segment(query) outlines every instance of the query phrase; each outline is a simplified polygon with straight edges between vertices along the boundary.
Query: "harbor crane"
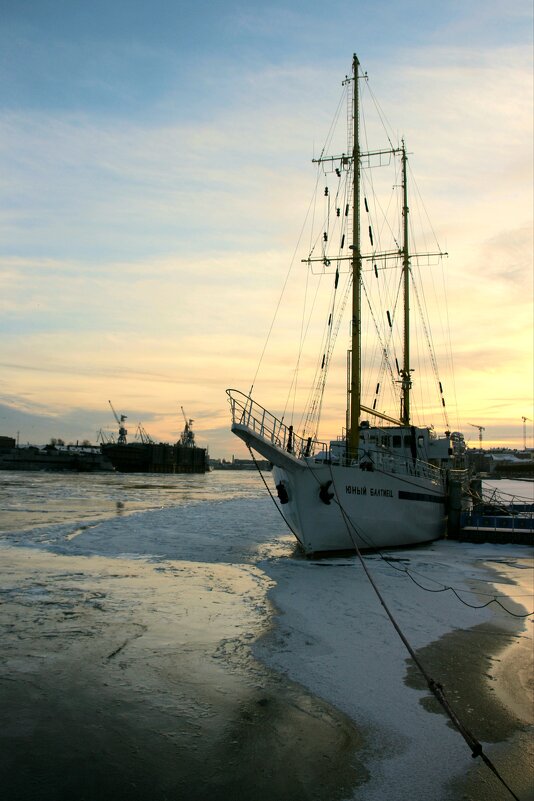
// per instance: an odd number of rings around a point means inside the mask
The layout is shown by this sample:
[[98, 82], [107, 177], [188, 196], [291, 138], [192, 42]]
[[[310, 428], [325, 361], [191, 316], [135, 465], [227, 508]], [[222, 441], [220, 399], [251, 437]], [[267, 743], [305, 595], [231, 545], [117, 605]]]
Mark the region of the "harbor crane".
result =
[[185, 413], [183, 406], [181, 406], [182, 415], [184, 416], [185, 426], [180, 439], [180, 444], [190, 447], [194, 447], [194, 435], [192, 427], [194, 420], [192, 419], [188, 419]]
[[476, 428], [479, 430], [479, 448], [482, 449], [482, 432], [485, 431], [485, 427], [479, 425], [473, 424], [468, 424]]
[[136, 435], [136, 439], [140, 440], [142, 444], [147, 444], [152, 445], [156, 444], [155, 442], [144, 428], [139, 421], [137, 428]]
[[124, 421], [127, 419], [127, 415], [121, 414], [119, 418], [110, 400], [108, 402], [110, 406], [117, 423], [119, 426], [119, 434], [117, 444], [122, 445], [126, 445], [127, 439], [126, 441], [127, 430], [124, 425]]
[[103, 444], [115, 444], [114, 435], [107, 432], [100, 428], [97, 433], [97, 437], [96, 439], [97, 443], [100, 442]]

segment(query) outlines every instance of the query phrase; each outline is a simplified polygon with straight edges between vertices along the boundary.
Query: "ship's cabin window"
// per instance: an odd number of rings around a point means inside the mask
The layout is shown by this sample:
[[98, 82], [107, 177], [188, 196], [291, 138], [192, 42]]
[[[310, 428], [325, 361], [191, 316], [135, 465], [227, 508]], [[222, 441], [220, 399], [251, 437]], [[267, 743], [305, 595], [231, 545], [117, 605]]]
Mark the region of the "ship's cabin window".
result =
[[410, 447], [411, 445], [411, 436], [409, 435], [405, 435], [404, 438], [404, 446], [406, 447]]
[[381, 440], [381, 444], [386, 447], [390, 447], [391, 445], [391, 437], [388, 435], [384, 436], [382, 436]]
[[393, 438], [393, 446], [394, 448], [398, 448], [402, 446], [402, 437], [399, 435], [394, 435]]

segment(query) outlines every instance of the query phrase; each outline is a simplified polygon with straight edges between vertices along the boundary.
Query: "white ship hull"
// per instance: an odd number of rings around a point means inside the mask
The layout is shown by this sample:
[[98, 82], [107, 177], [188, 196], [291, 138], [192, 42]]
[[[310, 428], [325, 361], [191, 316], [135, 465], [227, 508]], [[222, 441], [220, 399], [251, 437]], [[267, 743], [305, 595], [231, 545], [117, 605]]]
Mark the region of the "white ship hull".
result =
[[[405, 477], [361, 470], [358, 466], [350, 467], [328, 465], [291, 473], [281, 468], [274, 468], [273, 473], [276, 483], [287, 487], [288, 502], [282, 505], [282, 511], [306, 554], [348, 550], [365, 549], [414, 545], [437, 539], [444, 535], [446, 524], [444, 492], [425, 479], [411, 478], [408, 484]], [[321, 486], [326, 486], [326, 493], [334, 495], [328, 505], [320, 498]]]
[[322, 462], [312, 457], [299, 459], [269, 441], [246, 425], [234, 424], [231, 430], [251, 447], [273, 463], [273, 476], [282, 512], [305, 553], [309, 555], [317, 553], [415, 545], [438, 539], [444, 535], [446, 527], [445, 493], [441, 480], [434, 477], [388, 472], [382, 469], [366, 470], [356, 463], [349, 466]]

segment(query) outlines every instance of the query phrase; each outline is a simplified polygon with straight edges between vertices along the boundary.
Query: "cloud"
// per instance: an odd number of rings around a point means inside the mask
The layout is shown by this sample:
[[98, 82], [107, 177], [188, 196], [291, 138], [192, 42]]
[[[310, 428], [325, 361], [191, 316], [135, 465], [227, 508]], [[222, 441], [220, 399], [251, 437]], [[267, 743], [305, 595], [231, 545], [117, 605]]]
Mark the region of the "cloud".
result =
[[[286, 50], [281, 58], [254, 57], [244, 49], [235, 58], [219, 53], [198, 71], [163, 52], [157, 73], [167, 70], [164, 86], [139, 115], [134, 80], [110, 67], [108, 94], [104, 70], [80, 70], [88, 94], [116, 96], [124, 87], [134, 98], [113, 108], [103, 103], [11, 105], [0, 111], [2, 168], [0, 286], [4, 364], [1, 387], [24, 410], [45, 407], [60, 415], [75, 407], [97, 416], [110, 399], [155, 425], [156, 435], [166, 439], [176, 427], [171, 416], [180, 403], [223, 443], [225, 386], [250, 387], [291, 261], [315, 178], [306, 161], [318, 151], [341, 91], [340, 80], [348, 68], [337, 52], [321, 63]], [[384, 60], [384, 43], [378, 43], [367, 63], [373, 89], [399, 132], [406, 135], [412, 169], [426, 204], [410, 199], [410, 214], [425, 221], [427, 209], [442, 247], [450, 253], [445, 272], [426, 271], [435, 284], [425, 301], [438, 350], [446, 355], [445, 385], [456, 386], [455, 402], [468, 412], [510, 419], [531, 394], [532, 360], [532, 152], [531, 51], [514, 36], [495, 46], [437, 44], [438, 32], [491, 23], [491, 15], [469, 18], [468, 11], [436, 31], [431, 46], [395, 47], [395, 60]], [[299, 352], [306, 271], [299, 260], [306, 255], [304, 243], [298, 250], [257, 382], [260, 402], [283, 408]], [[274, 35], [282, 16], [287, 26], [301, 16], [299, 8], [280, 9], [271, 17], [255, 6], [232, 16], [237, 36], [260, 25], [264, 42]], [[330, 379], [336, 415], [325, 409], [325, 429], [336, 435], [344, 419], [344, 350], [347, 346], [347, 325], [340, 328], [340, 377]], [[318, 352], [325, 307], [315, 306], [309, 333]], [[317, 355], [301, 359], [300, 387], [312, 378]], [[493, 401], [495, 383], [507, 386], [509, 409]], [[137, 51], [130, 63], [155, 63], [149, 51]], [[450, 349], [456, 364], [455, 383], [449, 370]], [[442, 306], [445, 289], [450, 303], [448, 317]]]

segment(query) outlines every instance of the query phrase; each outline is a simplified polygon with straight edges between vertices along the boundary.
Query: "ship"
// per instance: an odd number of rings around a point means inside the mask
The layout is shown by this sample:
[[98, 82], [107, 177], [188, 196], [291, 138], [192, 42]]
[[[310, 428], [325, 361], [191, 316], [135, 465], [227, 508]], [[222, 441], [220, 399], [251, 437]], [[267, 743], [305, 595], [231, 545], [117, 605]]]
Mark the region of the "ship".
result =
[[[432, 425], [415, 426], [412, 416], [413, 370], [410, 347], [410, 304], [419, 305], [420, 294], [411, 299], [414, 267], [426, 266], [445, 256], [441, 251], [421, 253], [411, 249], [408, 192], [407, 151], [404, 140], [394, 146], [388, 135], [387, 148], [364, 149], [359, 137], [363, 125], [360, 107], [360, 85], [368, 80], [354, 54], [351, 73], [343, 82], [347, 98], [347, 152], [313, 159], [328, 186], [317, 185], [325, 206], [324, 215], [311, 203], [320, 226], [318, 234], [310, 237], [312, 248], [304, 262], [311, 273], [328, 284], [329, 305], [317, 370], [302, 428], [287, 423], [284, 414], [274, 413], [258, 403], [251, 393], [227, 389], [231, 412], [231, 431], [252, 450], [272, 463], [278, 508], [306, 555], [416, 545], [442, 538], [446, 530], [450, 482], [463, 480], [465, 443], [463, 435], [448, 428], [439, 436]], [[318, 435], [327, 372], [345, 304], [352, 310], [346, 367], [347, 385], [346, 412], [336, 439], [319, 440]], [[398, 213], [394, 232], [377, 221], [383, 207], [372, 197], [378, 169], [393, 165], [395, 172], [391, 183], [397, 198], [390, 204]], [[382, 380], [362, 376], [369, 360], [371, 336]], [[446, 406], [439, 374], [432, 377], [437, 394], [436, 410]], [[376, 311], [374, 304], [393, 297], [395, 306]], [[382, 386], [386, 382], [390, 407], [386, 411]], [[380, 291], [381, 281], [390, 280], [389, 289]], [[363, 394], [371, 394], [376, 384], [374, 403]], [[398, 332], [398, 345], [392, 346], [394, 332]], [[435, 368], [435, 353], [427, 361]], [[380, 247], [389, 236], [387, 248]]]
[[137, 440], [127, 442], [126, 415], [117, 413], [109, 400], [111, 408], [119, 427], [117, 441], [102, 442], [101, 450], [118, 472], [131, 473], [204, 473], [209, 470], [209, 458], [207, 450], [196, 445], [192, 419], [186, 417], [182, 407], [185, 425], [179, 440], [173, 444], [153, 441], [140, 423], [137, 430]]
[[18, 446], [14, 438], [1, 436], [0, 441], [0, 470], [24, 471], [75, 472], [108, 472], [114, 469], [111, 462], [99, 447], [70, 445], [64, 446], [51, 444], [41, 447], [31, 445], [23, 446]]

